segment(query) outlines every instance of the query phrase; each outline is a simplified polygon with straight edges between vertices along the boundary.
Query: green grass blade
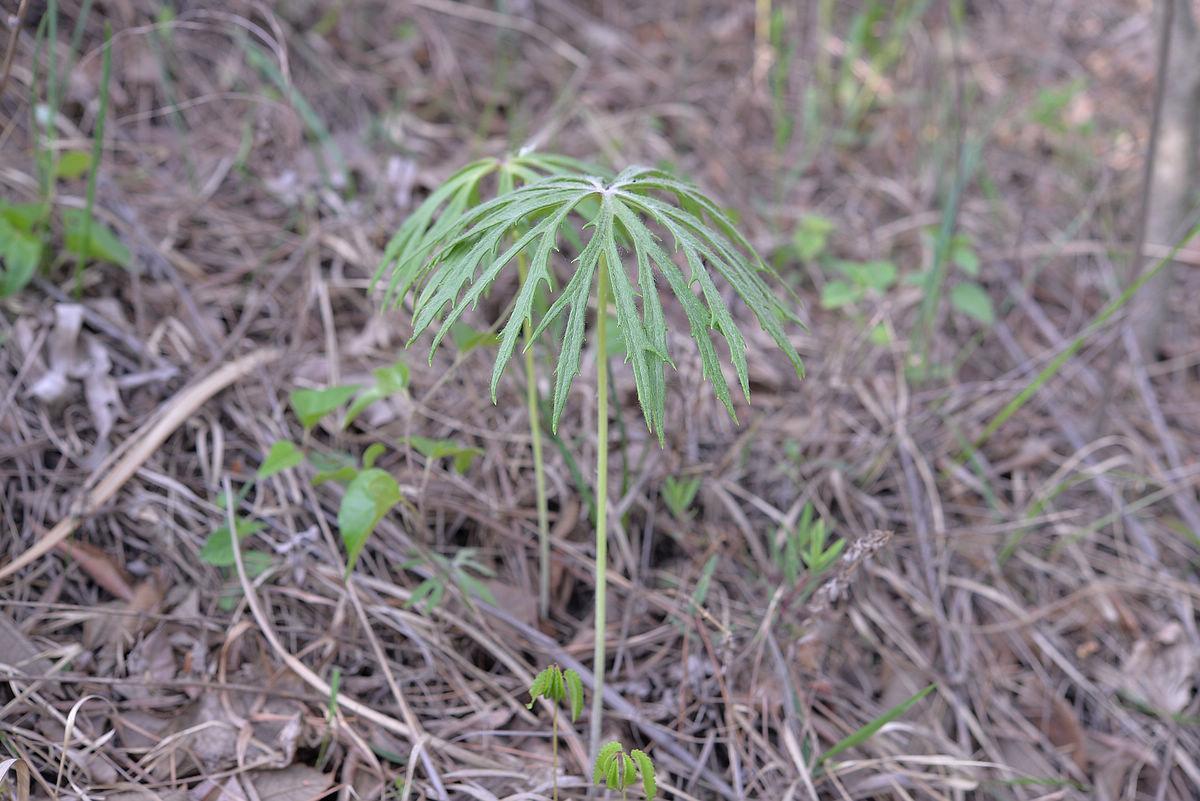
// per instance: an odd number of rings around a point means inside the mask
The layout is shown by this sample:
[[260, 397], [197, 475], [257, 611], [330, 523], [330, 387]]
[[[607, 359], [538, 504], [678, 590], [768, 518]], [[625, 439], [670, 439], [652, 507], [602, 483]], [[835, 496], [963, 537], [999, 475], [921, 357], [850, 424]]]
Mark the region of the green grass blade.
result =
[[936, 689], [936, 684], [930, 684], [910, 698], [888, 710], [834, 745], [818, 757], [818, 764], [828, 761], [837, 754], [860, 745], [874, 735], [885, 725], [901, 716]]

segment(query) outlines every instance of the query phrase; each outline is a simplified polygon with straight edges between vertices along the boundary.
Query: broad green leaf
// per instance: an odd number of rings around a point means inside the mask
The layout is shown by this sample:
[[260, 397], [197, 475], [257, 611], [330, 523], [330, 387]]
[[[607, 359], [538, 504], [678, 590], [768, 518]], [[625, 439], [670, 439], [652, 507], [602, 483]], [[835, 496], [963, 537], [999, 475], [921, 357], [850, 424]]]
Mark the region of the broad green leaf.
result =
[[538, 673], [529, 689], [531, 699], [527, 706], [528, 709], [532, 709], [538, 698], [545, 697], [550, 680], [550, 675], [553, 669], [551, 666]]
[[374, 467], [375, 462], [380, 455], [386, 450], [386, 446], [380, 443], [373, 443], [368, 447], [364, 453], [362, 462], [363, 468], [368, 469]]
[[36, 226], [47, 219], [50, 208], [50, 204], [41, 202], [10, 204], [0, 202], [0, 220], [4, 220], [20, 231], [26, 233], [32, 233]]
[[409, 368], [403, 362], [399, 361], [389, 367], [378, 368], [372, 372], [376, 382], [372, 386], [362, 391], [349, 406], [342, 423], [343, 429], [347, 428], [370, 404], [403, 391], [407, 385], [410, 373]]
[[311, 428], [325, 416], [342, 406], [358, 391], [360, 385], [338, 385], [323, 389], [298, 389], [291, 392], [289, 397], [292, 409], [306, 430]]
[[862, 290], [858, 287], [843, 281], [836, 280], [827, 282], [822, 289], [821, 298], [821, 306], [828, 310], [832, 310], [844, 307], [860, 300], [862, 296]]
[[450, 457], [455, 471], [461, 474], [466, 472], [475, 458], [483, 453], [481, 449], [471, 446], [465, 446], [456, 441], [447, 439], [434, 439], [418, 436], [410, 436], [405, 440], [423, 456], [430, 460]]
[[954, 264], [972, 277], [978, 277], [980, 272], [980, 263], [978, 255], [967, 236], [960, 234], [954, 237], [951, 257]]
[[[213, 530], [207, 539], [199, 554], [200, 558], [205, 562], [216, 567], [227, 567], [235, 565], [235, 560], [229, 526], [223, 525]], [[237, 518], [236, 525], [239, 542], [247, 537], [264, 529], [266, 525], [260, 521]]]
[[[62, 209], [62, 217], [65, 231], [64, 243], [67, 250], [88, 260], [107, 262], [128, 268], [131, 261], [131, 255], [129, 251], [112, 230], [100, 220], [93, 218], [88, 228], [84, 211], [79, 209]], [[85, 242], [85, 227], [87, 231]]]
[[581, 713], [584, 705], [584, 693], [582, 681], [580, 676], [576, 671], [569, 669], [564, 672], [567, 696], [569, 700], [572, 722], [576, 721]]
[[56, 178], [71, 180], [82, 176], [90, 169], [92, 162], [91, 153], [84, 151], [66, 151], [60, 155], [55, 166], [54, 173]]
[[[731, 216], [693, 187], [659, 170], [632, 167], [614, 179], [560, 173], [515, 187], [517, 179], [528, 180], [536, 167], [506, 167], [500, 172], [499, 196], [474, 206], [447, 187], [436, 191], [445, 208], [432, 210], [420, 225], [429, 233], [418, 236], [407, 222], [390, 248], [391, 300], [418, 284], [414, 308], [414, 339], [438, 320], [442, 324], [433, 338], [431, 352], [493, 284], [500, 272], [525, 253], [529, 269], [502, 324], [491, 383], [493, 394], [526, 323], [533, 325], [532, 343], [553, 327], [563, 328], [551, 404], [551, 430], [556, 430], [581, 362], [597, 272], [604, 258], [614, 313], [648, 428], [662, 437], [665, 389], [664, 365], [673, 364], [667, 350], [667, 324], [655, 279], [662, 277], [683, 308], [707, 378], [732, 416], [734, 410], [712, 337], [714, 331], [729, 345], [729, 358], [745, 396], [750, 391], [744, 339], [724, 301], [730, 289], [749, 307], [759, 324], [802, 375], [803, 365], [783, 326], [797, 316], [764, 281], [763, 274], [773, 274], [738, 231]], [[569, 279], [542, 313], [536, 301], [543, 282], [554, 291], [549, 259], [560, 239], [573, 240], [573, 216], [581, 221], [582, 241]], [[669, 236], [687, 263], [687, 276], [650, 232], [649, 224]], [[632, 250], [637, 262], [636, 289], [622, 256]]]
[[299, 465], [304, 460], [304, 454], [294, 443], [288, 440], [280, 440], [273, 444], [267, 456], [260, 466], [255, 477], [259, 479], [265, 479], [282, 471]]
[[897, 281], [897, 269], [893, 262], [881, 260], [862, 262], [842, 261], [834, 262], [834, 268], [850, 279], [851, 283], [859, 287], [881, 291], [889, 289]]
[[803, 261], [810, 261], [823, 253], [827, 246], [829, 234], [834, 230], [834, 223], [823, 216], [809, 214], [802, 216], [793, 235], [793, 244], [798, 258]]
[[647, 801], [652, 801], [656, 798], [657, 790], [655, 770], [652, 760], [642, 750], [635, 749], [630, 752], [631, 759], [635, 762], [642, 781], [644, 795]]
[[605, 782], [611, 765], [622, 752], [623, 747], [620, 742], [615, 740], [607, 743], [601, 747], [597, 753], [593, 774], [593, 783], [598, 785]]
[[981, 323], [990, 325], [995, 322], [995, 317], [991, 298], [981, 286], [972, 282], [963, 282], [955, 285], [951, 290], [950, 299], [954, 308]]
[[399, 485], [388, 472], [375, 468], [360, 471], [346, 488], [338, 513], [337, 521], [340, 533], [347, 549], [347, 575], [352, 570], [368, 538], [380, 521], [401, 499]]
[[18, 228], [9, 222], [6, 218], [0, 217], [0, 297], [7, 297], [15, 294], [25, 287], [34, 276], [41, 258], [42, 244], [37, 237]]
[[451, 326], [450, 336], [455, 346], [460, 353], [465, 354], [480, 347], [489, 347], [499, 344], [500, 340], [498, 335], [485, 331], [480, 331], [465, 323], [458, 321]]

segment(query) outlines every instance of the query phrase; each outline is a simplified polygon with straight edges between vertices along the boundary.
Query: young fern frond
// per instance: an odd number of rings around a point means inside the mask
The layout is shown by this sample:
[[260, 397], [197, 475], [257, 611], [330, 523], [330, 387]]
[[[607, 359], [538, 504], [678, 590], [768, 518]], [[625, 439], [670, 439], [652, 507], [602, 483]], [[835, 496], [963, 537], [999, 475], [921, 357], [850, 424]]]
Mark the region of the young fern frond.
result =
[[[551, 427], [556, 429], [581, 361], [587, 309], [601, 261], [605, 261], [617, 324], [626, 345], [626, 360], [631, 363], [639, 402], [650, 430], [664, 438], [665, 366], [674, 364], [668, 347], [659, 280], [664, 281], [684, 311], [707, 379], [731, 416], [736, 412], [720, 363], [713, 334], [725, 340], [742, 395], [750, 397], [745, 341], [721, 295], [717, 280], [732, 288], [801, 375], [803, 363], [784, 331], [785, 322], [797, 320], [762, 278], [769, 270], [725, 213], [695, 188], [659, 170], [634, 167], [611, 180], [592, 176], [554, 175], [519, 187], [462, 213], [447, 227], [407, 248], [392, 275], [392, 286], [401, 290], [421, 283], [414, 307], [414, 340], [438, 320], [442, 328], [434, 337], [429, 358], [449, 327], [478, 302], [504, 269], [521, 254], [528, 255], [529, 269], [500, 332], [500, 344], [491, 379], [492, 398], [526, 321], [533, 325], [533, 342], [565, 314], [565, 332], [555, 372]], [[575, 271], [539, 320], [533, 319], [535, 291], [541, 282], [554, 289], [550, 257], [557, 249], [565, 222], [579, 217], [586, 240], [575, 261]], [[687, 264], [686, 275], [650, 226], [665, 233]], [[634, 281], [622, 262], [622, 246], [632, 250], [637, 268]], [[515, 229], [524, 233], [502, 251], [505, 234]]]

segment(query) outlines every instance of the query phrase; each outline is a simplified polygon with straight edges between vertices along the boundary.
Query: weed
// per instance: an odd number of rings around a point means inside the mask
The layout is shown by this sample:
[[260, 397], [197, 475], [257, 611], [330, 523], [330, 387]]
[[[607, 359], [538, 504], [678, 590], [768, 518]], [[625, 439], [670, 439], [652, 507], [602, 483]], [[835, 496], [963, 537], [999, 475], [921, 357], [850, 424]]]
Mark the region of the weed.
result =
[[[736, 414], [710, 331], [724, 339], [744, 396], [750, 397], [745, 342], [714, 280], [714, 274], [734, 290], [801, 376], [802, 361], [784, 331], [785, 320], [798, 321], [759, 275], [768, 269], [726, 213], [694, 187], [660, 170], [632, 167], [612, 179], [563, 173], [524, 184], [464, 212], [476, 179], [460, 173], [432, 195], [456, 210], [431, 224], [436, 206], [407, 221], [388, 248], [382, 271], [392, 268], [384, 305], [396, 304], [415, 286], [413, 341], [436, 321], [442, 323], [430, 347], [430, 356], [464, 314], [480, 300], [506, 266], [533, 251], [503, 326], [491, 380], [491, 396], [524, 331], [526, 352], [554, 321], [567, 319], [556, 369], [550, 429], [555, 433], [575, 377], [579, 373], [588, 308], [595, 284], [597, 313], [595, 317], [597, 434], [594, 621], [595, 625], [593, 667], [596, 683], [591, 720], [591, 747], [596, 754], [602, 724], [606, 626], [608, 427], [608, 308], [610, 292], [646, 425], [662, 442], [665, 435], [665, 366], [672, 363], [667, 344], [667, 326], [655, 273], [663, 278], [684, 310], [706, 377], [731, 416]], [[541, 283], [554, 288], [550, 257], [574, 216], [582, 219], [587, 240], [579, 251], [573, 274], [535, 325], [535, 300]], [[685, 276], [648, 226], [647, 220], [670, 236], [686, 260], [691, 275]], [[637, 290], [630, 280], [617, 241], [630, 246], [637, 265]]]
[[544, 670], [535, 677], [529, 689], [531, 699], [527, 706], [531, 710], [539, 698], [549, 701], [552, 707], [552, 763], [553, 799], [558, 800], [558, 707], [565, 701], [569, 701], [572, 723], [576, 721], [584, 706], [584, 695], [582, 681], [577, 672], [570, 669], [564, 671], [556, 663]]
[[796, 586], [802, 570], [807, 572], [808, 577], [806, 593], [811, 593], [824, 573], [835, 563], [845, 544], [844, 540], [827, 541], [829, 537], [824, 520], [815, 517], [812, 505], [808, 503], [803, 507], [799, 520], [792, 529], [781, 529], [773, 545], [773, 561], [780, 567], [787, 584]]
[[[81, 294], [83, 268], [88, 261], [107, 262], [128, 268], [132, 256], [112, 230], [94, 216], [96, 179], [103, 150], [104, 123], [107, 115], [109, 78], [111, 74], [111, 31], [107, 31], [103, 54], [99, 112], [96, 120], [91, 152], [72, 150], [59, 153], [53, 146], [58, 93], [58, 70], [53, 48], [49, 48], [51, 55], [47, 88], [48, 102], [34, 104], [35, 127], [39, 132], [36, 157], [41, 198], [35, 203], [13, 203], [0, 200], [0, 298], [12, 296], [21, 291], [36, 275], [46, 251], [53, 249], [55, 228], [62, 231], [62, 249], [75, 258], [74, 292], [77, 297]], [[86, 176], [85, 208], [57, 208], [53, 202], [57, 182], [75, 180]], [[48, 27], [56, 28], [57, 7], [52, 3], [45, 17]]]
[[634, 749], [627, 753], [620, 742], [615, 740], [607, 743], [598, 751], [594, 766], [593, 783], [614, 790], [620, 790], [623, 799], [627, 798], [627, 789], [641, 782], [646, 801], [653, 801], [657, 793], [655, 770], [652, 760], [642, 750]]
[[679, 521], [684, 522], [692, 518], [691, 507], [701, 484], [701, 478], [697, 476], [690, 479], [677, 478], [669, 475], [665, 480], [660, 493], [671, 514]]
[[[257, 482], [298, 466], [306, 460], [315, 468], [313, 486], [332, 481], [346, 485], [337, 515], [338, 530], [347, 551], [346, 574], [350, 573], [370, 535], [385, 515], [403, 500], [398, 483], [387, 471], [375, 467], [375, 462], [386, 448], [380, 443], [373, 444], [364, 451], [361, 461], [348, 454], [322, 452], [312, 447], [303, 447], [289, 440], [280, 440], [272, 444], [253, 480], [245, 485], [233, 502], [235, 507], [243, 501]], [[371, 403], [404, 390], [408, 379], [408, 368], [400, 362], [374, 371], [375, 382], [368, 386], [338, 385], [322, 389], [296, 389], [290, 395], [291, 408], [304, 428], [306, 441], [311, 430], [327, 416], [344, 409], [341, 425], [344, 429]], [[227, 567], [233, 564], [231, 533], [227, 524], [211, 531], [200, 555], [205, 562], [219, 567]], [[236, 526], [239, 540], [262, 529], [264, 524], [237, 516]], [[245, 553], [251, 572], [265, 570], [270, 556], [249, 551]], [[441, 441], [427, 440], [432, 448]], [[223, 497], [218, 504], [229, 503]]]

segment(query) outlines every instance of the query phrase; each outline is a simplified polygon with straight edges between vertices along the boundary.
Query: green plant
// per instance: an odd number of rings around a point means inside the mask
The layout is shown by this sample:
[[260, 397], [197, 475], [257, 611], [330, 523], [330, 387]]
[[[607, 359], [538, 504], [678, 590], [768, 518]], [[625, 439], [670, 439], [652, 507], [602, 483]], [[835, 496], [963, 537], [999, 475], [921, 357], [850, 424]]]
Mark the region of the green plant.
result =
[[[51, 246], [56, 223], [62, 234], [62, 249], [75, 258], [75, 295], [80, 295], [83, 265], [89, 261], [101, 261], [128, 267], [132, 256], [110, 228], [93, 215], [96, 180], [103, 149], [102, 144], [109, 97], [108, 86], [111, 73], [111, 32], [107, 32], [103, 53], [99, 112], [96, 120], [91, 152], [80, 150], [58, 151], [53, 145], [58, 93], [57, 64], [52, 54], [47, 82], [48, 103], [35, 105], [36, 157], [41, 198], [34, 203], [13, 203], [0, 200], [0, 298], [16, 295], [33, 279], [47, 249]], [[86, 176], [85, 205], [83, 209], [56, 207], [54, 198], [57, 182], [75, 180]], [[57, 5], [51, 4], [44, 19], [56, 28]]]
[[[611, 180], [596, 176], [556, 175], [517, 187], [452, 219], [430, 225], [430, 216], [414, 224], [391, 251], [391, 276], [384, 304], [396, 303], [416, 286], [412, 343], [437, 320], [441, 325], [430, 347], [430, 356], [465, 313], [486, 293], [503, 269], [531, 250], [532, 254], [504, 323], [491, 379], [493, 403], [499, 380], [524, 331], [526, 352], [554, 321], [567, 319], [556, 369], [550, 429], [555, 433], [575, 377], [579, 373], [589, 303], [595, 286], [596, 407], [595, 634], [593, 665], [596, 683], [590, 723], [593, 754], [600, 741], [605, 664], [607, 539], [608, 417], [607, 325], [610, 293], [646, 424], [663, 442], [665, 418], [665, 365], [672, 364], [657, 276], [663, 278], [684, 311], [707, 378], [731, 416], [737, 416], [710, 332], [724, 339], [744, 396], [750, 397], [745, 342], [714, 280], [715, 274], [739, 296], [801, 376], [804, 366], [784, 330], [786, 320], [798, 321], [759, 275], [768, 269], [725, 212], [695, 188], [660, 170], [632, 167]], [[534, 302], [541, 284], [554, 288], [550, 258], [573, 217], [582, 220], [586, 238], [575, 260], [575, 270], [537, 322]], [[688, 264], [687, 276], [659, 243], [651, 224], [670, 237]], [[620, 240], [632, 250], [637, 268], [637, 290], [631, 281], [617, 245]], [[466, 204], [469, 190], [441, 188], [442, 198]], [[522, 232], [510, 246], [506, 241], [513, 231]]]
[[439, 606], [450, 583], [458, 587], [465, 599], [476, 596], [488, 603], [495, 605], [496, 599], [486, 585], [470, 573], [474, 572], [489, 578], [494, 575], [492, 570], [475, 559], [476, 550], [472, 548], [459, 548], [450, 560], [436, 553], [430, 553], [419, 559], [410, 560], [401, 566], [406, 569], [411, 569], [423, 563], [431, 565], [434, 572], [414, 589], [406, 603], [409, 608], [424, 606], [427, 612]]
[[701, 478], [697, 476], [689, 479], [677, 478], [669, 475], [665, 480], [660, 492], [663, 500], [674, 517], [681, 521], [687, 521], [692, 517], [691, 506], [701, 485]]
[[[596, 171], [590, 166], [561, 155], [521, 152], [503, 159], [489, 157], [470, 163], [453, 174], [409, 216], [389, 241], [375, 279], [390, 269], [389, 297], [399, 301], [417, 278], [423, 256], [460, 222], [464, 214], [480, 204], [487, 180], [494, 178], [494, 192], [501, 195], [512, 191], [517, 185], [557, 174], [581, 174]], [[525, 350], [526, 402], [534, 467], [539, 546], [539, 611], [543, 619], [549, 615], [550, 577], [550, 534], [537, 380], [533, 350], [527, 346]], [[481, 345], [498, 344], [498, 338], [477, 332], [460, 321], [449, 326], [450, 336], [461, 352], [465, 353]], [[525, 257], [523, 253], [517, 255], [520, 281], [525, 281]], [[522, 331], [527, 344], [531, 341], [531, 328], [527, 323]], [[520, 235], [520, 225], [514, 225], [508, 236]]]
[[652, 760], [642, 750], [634, 749], [626, 753], [622, 744], [615, 740], [609, 742], [599, 749], [595, 762], [593, 776], [593, 783], [621, 792], [623, 799], [627, 798], [627, 789], [640, 781], [646, 801], [653, 801], [657, 793], [655, 770]]
[[558, 801], [558, 706], [565, 701], [569, 701], [572, 722], [576, 722], [584, 704], [583, 682], [577, 672], [570, 669], [564, 671], [555, 663], [544, 670], [535, 677], [529, 689], [531, 699], [526, 707], [531, 710], [539, 698], [543, 698], [550, 702], [552, 709], [552, 764], [553, 800]]
[[773, 560], [781, 569], [787, 584], [796, 585], [803, 569], [807, 574], [805, 594], [810, 594], [815, 588], [821, 576], [833, 566], [844, 547], [845, 540], [828, 541], [828, 534], [824, 520], [815, 517], [811, 503], [806, 503], [795, 526], [791, 529], [781, 528], [773, 544]]
[[[375, 462], [386, 448], [377, 442], [366, 448], [360, 460], [349, 454], [323, 452], [311, 447], [305, 448], [289, 440], [279, 440], [272, 444], [252, 481], [245, 483], [234, 502], [235, 509], [247, 496], [256, 483], [308, 461], [316, 470], [312, 481], [315, 486], [332, 480], [345, 486], [337, 517], [339, 532], [347, 551], [346, 575], [351, 571], [371, 533], [386, 514], [403, 500], [399, 485], [387, 471], [375, 467]], [[297, 389], [290, 393], [290, 404], [306, 435], [325, 417], [344, 408], [340, 426], [344, 429], [371, 403], [404, 390], [408, 379], [408, 369], [402, 362], [373, 371], [375, 382], [369, 385], [337, 385], [321, 389]], [[212, 530], [200, 554], [202, 560], [219, 568], [233, 565], [231, 533], [227, 524]], [[237, 515], [235, 519], [239, 540], [262, 529], [264, 524]], [[247, 565], [251, 572], [262, 572], [269, 563], [269, 555], [246, 550]], [[230, 500], [222, 498], [217, 503], [223, 507]], [[428, 440], [432, 447], [441, 441]]]
[[822, 289], [821, 298], [822, 307], [830, 310], [842, 308], [861, 301], [871, 293], [882, 294], [893, 286], [897, 279], [897, 270], [893, 262], [881, 260], [861, 262], [837, 260], [831, 263], [832, 269], [841, 274], [841, 278], [828, 281]]
[[[951, 236], [947, 247], [949, 260], [964, 276], [952, 286], [949, 295], [951, 307], [984, 325], [991, 325], [996, 320], [992, 301], [986, 290], [978, 281], [980, 274], [980, 260], [969, 235], [959, 232]], [[925, 287], [928, 278], [927, 273], [919, 273], [906, 277], [906, 282]], [[937, 246], [935, 232], [928, 231], [921, 233], [929, 248], [936, 251]]]
[[828, 244], [829, 237], [835, 229], [834, 222], [822, 216], [813, 214], [806, 214], [800, 218], [798, 225], [793, 233], [792, 248], [797, 258], [802, 261], [811, 261], [824, 254]]

